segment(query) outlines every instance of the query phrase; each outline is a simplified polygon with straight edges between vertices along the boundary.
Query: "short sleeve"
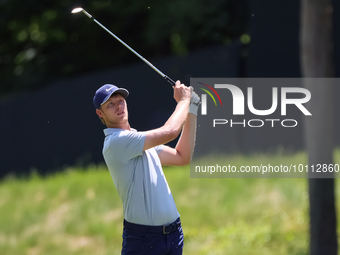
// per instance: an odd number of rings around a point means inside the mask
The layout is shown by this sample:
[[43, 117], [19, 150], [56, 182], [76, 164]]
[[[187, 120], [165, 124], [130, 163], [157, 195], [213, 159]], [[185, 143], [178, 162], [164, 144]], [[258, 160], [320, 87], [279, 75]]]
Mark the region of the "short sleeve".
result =
[[157, 154], [161, 153], [164, 148], [164, 145], [157, 145], [159, 146], [155, 146], [154, 149], [156, 150]]
[[109, 142], [110, 153], [112, 153], [112, 157], [113, 156], [120, 161], [125, 162], [129, 160], [138, 156], [142, 155], [143, 151], [143, 148], [145, 140], [145, 133], [143, 132], [126, 131], [123, 131], [111, 136]]

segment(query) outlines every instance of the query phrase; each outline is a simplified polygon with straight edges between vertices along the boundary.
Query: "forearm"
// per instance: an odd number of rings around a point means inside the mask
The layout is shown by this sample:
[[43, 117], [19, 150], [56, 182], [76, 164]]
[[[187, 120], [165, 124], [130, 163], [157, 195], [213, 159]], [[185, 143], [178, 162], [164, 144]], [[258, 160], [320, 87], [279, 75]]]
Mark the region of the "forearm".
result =
[[184, 125], [188, 115], [189, 106], [190, 102], [189, 100], [183, 100], [178, 102], [175, 110], [168, 120], [167, 121], [162, 128], [166, 129], [175, 134], [175, 137], [177, 137], [181, 131]]
[[178, 136], [181, 131], [186, 119], [186, 117], [188, 114], [189, 100], [183, 100], [179, 101], [174, 112], [163, 126], [157, 129], [151, 130], [146, 132], [144, 145], [142, 150], [146, 150], [160, 144], [165, 144], [173, 140]]
[[189, 113], [185, 122], [181, 135], [175, 148], [177, 151], [181, 156], [185, 162], [190, 162], [191, 159], [193, 154], [195, 144], [196, 136], [196, 128], [197, 116], [191, 113]]

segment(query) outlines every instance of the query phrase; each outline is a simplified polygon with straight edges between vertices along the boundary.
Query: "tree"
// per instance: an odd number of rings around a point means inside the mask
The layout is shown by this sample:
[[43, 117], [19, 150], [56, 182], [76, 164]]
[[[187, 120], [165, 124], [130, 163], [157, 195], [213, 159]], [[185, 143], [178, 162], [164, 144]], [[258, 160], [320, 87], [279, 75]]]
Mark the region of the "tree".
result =
[[[300, 34], [302, 69], [303, 76], [308, 78], [329, 77], [334, 77], [333, 50], [332, 25], [332, 0], [301, 0], [301, 29]], [[306, 118], [305, 125], [305, 136], [306, 146], [309, 158], [309, 166], [320, 164], [332, 164], [333, 160], [332, 156], [333, 150], [333, 124], [334, 110], [332, 97], [334, 88], [331, 80], [327, 79], [322, 79], [323, 83], [319, 84], [321, 79], [308, 79], [305, 85], [312, 95], [312, 99], [308, 106], [313, 116]], [[325, 254], [330, 255], [336, 255], [338, 247], [336, 232], [336, 220], [334, 186], [334, 180], [332, 175], [327, 174], [322, 176], [324, 178], [318, 178], [312, 173], [309, 177], [310, 227], [310, 254], [313, 255]]]
[[233, 39], [238, 38], [245, 32], [246, 20], [247, 0], [228, 0], [208, 1], [184, 0], [162, 1], [153, 0], [137, 1], [104, 1], [100, 0], [86, 1], [82, 4], [71, 3], [65, 0], [56, 1], [18, 0], [0, 1], [0, 7], [2, 11], [0, 18], [0, 33], [3, 40], [0, 41], [0, 97], [10, 93], [27, 91], [43, 87], [52, 79], [90, 72], [127, 64], [139, 60], [84, 15], [72, 15], [71, 10], [79, 5], [83, 7], [110, 30], [147, 59], [172, 54], [184, 55], [190, 50], [208, 45], [230, 43]]

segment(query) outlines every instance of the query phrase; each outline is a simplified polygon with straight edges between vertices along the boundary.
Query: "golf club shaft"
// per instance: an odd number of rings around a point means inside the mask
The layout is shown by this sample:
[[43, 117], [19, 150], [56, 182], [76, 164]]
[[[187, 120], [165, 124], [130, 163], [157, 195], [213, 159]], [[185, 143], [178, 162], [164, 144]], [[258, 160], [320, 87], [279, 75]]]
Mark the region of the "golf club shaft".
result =
[[98, 21], [91, 15], [83, 9], [82, 8], [82, 12], [87, 16], [90, 18], [106, 31], [112, 36], [116, 39], [126, 47], [132, 52], [136, 55], [147, 64], [154, 70], [159, 74], [172, 85], [175, 85], [175, 83], [173, 80], [163, 73], [153, 65], [147, 60], [139, 54], [134, 50], [118, 37]]

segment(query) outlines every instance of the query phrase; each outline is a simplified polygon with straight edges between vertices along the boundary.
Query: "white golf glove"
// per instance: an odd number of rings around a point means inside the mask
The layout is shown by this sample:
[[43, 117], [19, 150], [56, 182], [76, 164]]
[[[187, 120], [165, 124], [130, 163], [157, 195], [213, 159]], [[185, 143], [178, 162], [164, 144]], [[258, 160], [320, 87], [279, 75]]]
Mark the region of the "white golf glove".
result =
[[191, 113], [197, 116], [198, 109], [200, 104], [200, 98], [194, 91], [192, 86], [190, 86], [191, 92], [191, 96], [189, 108], [189, 113]]

